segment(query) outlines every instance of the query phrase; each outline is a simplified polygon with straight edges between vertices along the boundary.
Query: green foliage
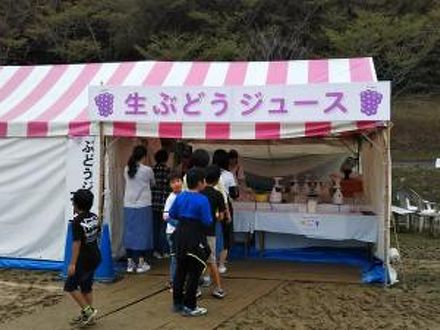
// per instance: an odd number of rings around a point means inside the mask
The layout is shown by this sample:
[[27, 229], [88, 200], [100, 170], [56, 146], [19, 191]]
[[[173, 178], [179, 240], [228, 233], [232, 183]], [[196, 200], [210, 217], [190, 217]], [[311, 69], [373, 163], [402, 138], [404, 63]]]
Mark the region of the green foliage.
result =
[[270, 60], [331, 57], [374, 56], [380, 78], [393, 80], [395, 93], [407, 89], [414, 91], [431, 91], [440, 90], [440, 5], [438, 0], [372, 0], [368, 1], [350, 0], [309, 0], [299, 1], [277, 0], [146, 0], [5, 0], [0, 2], [0, 64], [62, 63], [153, 59], [162, 60]]
[[440, 18], [438, 11], [434, 11], [428, 15], [406, 14], [394, 17], [382, 14], [360, 11], [355, 19], [341, 30], [327, 29], [327, 35], [337, 56], [373, 56], [381, 79], [393, 80], [395, 87], [399, 88], [409, 83], [407, 79], [408, 75], [415, 71], [438, 45], [440, 38]]

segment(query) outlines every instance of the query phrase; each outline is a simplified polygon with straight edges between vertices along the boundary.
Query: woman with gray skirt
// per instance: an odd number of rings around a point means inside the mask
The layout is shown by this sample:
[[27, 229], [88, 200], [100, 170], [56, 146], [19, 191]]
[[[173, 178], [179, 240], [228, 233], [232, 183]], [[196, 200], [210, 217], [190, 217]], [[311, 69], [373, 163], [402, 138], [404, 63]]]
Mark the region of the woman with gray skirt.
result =
[[153, 223], [151, 187], [155, 185], [154, 174], [152, 169], [144, 164], [146, 160], [147, 152], [145, 146], [136, 146], [133, 150], [127, 165], [124, 170], [125, 185], [124, 206], [124, 232], [123, 241], [127, 254], [127, 272], [131, 273], [135, 272], [140, 273], [146, 272], [150, 269], [150, 265], [145, 261], [146, 254], [153, 249]]

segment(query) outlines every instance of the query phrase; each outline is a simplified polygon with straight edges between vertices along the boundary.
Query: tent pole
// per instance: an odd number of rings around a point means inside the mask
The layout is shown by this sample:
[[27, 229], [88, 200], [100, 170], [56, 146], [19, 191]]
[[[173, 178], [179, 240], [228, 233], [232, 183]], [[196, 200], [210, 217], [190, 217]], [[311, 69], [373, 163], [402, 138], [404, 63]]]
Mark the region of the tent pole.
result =
[[384, 199], [385, 203], [384, 214], [385, 218], [384, 231], [384, 257], [385, 279], [385, 286], [389, 286], [388, 279], [389, 259], [390, 239], [390, 235], [391, 207], [390, 208], [391, 202], [391, 154], [390, 149], [391, 127], [387, 126], [386, 130], [383, 132], [384, 144], [383, 157], [385, 169], [385, 194]]
[[382, 147], [374, 141], [366, 134], [362, 134], [365, 139], [377, 150], [381, 153], [384, 170], [385, 177], [384, 202], [384, 227], [383, 231], [384, 239], [384, 261], [383, 265], [385, 274], [385, 281], [384, 285], [388, 286], [389, 253], [390, 243], [390, 235], [389, 237], [390, 230], [391, 208], [391, 165], [390, 146], [391, 130], [392, 126], [389, 122], [386, 129], [382, 130], [382, 137], [384, 141], [384, 146]]
[[100, 225], [102, 225], [104, 216], [104, 202], [105, 168], [105, 154], [106, 156], [105, 148], [105, 139], [103, 122], [99, 122], [99, 140], [100, 146], [99, 151], [100, 149], [99, 155], [100, 159], [99, 174], [99, 188], [98, 193], [99, 197], [98, 204], [98, 217]]

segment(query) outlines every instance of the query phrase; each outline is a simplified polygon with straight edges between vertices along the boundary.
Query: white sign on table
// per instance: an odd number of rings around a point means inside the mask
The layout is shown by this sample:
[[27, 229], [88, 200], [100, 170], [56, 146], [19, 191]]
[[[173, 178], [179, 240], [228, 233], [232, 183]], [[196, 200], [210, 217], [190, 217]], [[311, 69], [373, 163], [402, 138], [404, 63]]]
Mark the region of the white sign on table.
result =
[[117, 121], [126, 122], [290, 122], [316, 122], [355, 121], [390, 121], [390, 82], [371, 82], [369, 83], [291, 85], [255, 86], [195, 87], [171, 87], [123, 86], [117, 87], [107, 86], [92, 86], [89, 90], [89, 106], [90, 116], [93, 120], [109, 122]]
[[320, 221], [318, 218], [310, 216], [305, 216], [297, 220], [298, 224], [298, 225], [304, 232], [317, 231], [319, 227], [320, 223]]

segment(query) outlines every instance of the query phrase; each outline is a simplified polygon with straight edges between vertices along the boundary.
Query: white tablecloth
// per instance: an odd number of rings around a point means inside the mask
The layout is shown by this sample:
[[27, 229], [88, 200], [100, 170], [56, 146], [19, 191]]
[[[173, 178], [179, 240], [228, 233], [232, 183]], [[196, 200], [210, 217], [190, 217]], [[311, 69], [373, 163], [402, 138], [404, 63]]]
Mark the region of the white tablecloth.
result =
[[[279, 205], [273, 206], [268, 209], [262, 208], [255, 209], [254, 203], [241, 203], [241, 205], [235, 205], [234, 214], [234, 232], [251, 232], [258, 231], [302, 235], [310, 238], [334, 240], [355, 240], [373, 243], [377, 241], [379, 217], [375, 216], [366, 216], [361, 214], [339, 213], [320, 213], [314, 214], [291, 211], [287, 205]], [[326, 208], [331, 211], [330, 207]]]

